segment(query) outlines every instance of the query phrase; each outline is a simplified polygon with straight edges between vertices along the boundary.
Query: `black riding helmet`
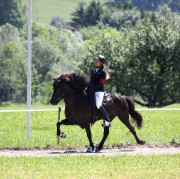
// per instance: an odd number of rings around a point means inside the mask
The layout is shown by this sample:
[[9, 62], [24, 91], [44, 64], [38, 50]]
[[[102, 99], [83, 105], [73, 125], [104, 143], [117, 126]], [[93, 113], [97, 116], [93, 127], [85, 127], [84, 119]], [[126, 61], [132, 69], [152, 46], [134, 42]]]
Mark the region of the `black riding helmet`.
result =
[[99, 60], [100, 62], [105, 63], [106, 62], [106, 58], [102, 55], [99, 55], [95, 57], [95, 60]]

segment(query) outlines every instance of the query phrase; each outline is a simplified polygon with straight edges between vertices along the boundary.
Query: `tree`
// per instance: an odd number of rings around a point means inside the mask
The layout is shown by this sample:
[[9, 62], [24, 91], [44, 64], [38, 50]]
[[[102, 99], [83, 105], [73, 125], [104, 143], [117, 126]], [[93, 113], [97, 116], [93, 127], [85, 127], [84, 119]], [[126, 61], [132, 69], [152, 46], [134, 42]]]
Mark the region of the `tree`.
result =
[[54, 50], [51, 45], [47, 42], [37, 38], [35, 38], [32, 45], [33, 47], [32, 57], [33, 73], [32, 92], [32, 96], [36, 102], [36, 97], [38, 96], [40, 92], [40, 88], [46, 81], [46, 77], [47, 73], [51, 70], [53, 65], [56, 61], [58, 57], [57, 56]]
[[79, 5], [75, 12], [73, 13], [72, 14], [73, 18], [72, 16], [72, 24], [77, 25], [79, 25], [83, 27], [86, 26], [92, 26], [97, 24], [97, 20], [98, 22], [100, 18], [100, 16], [103, 12], [103, 10], [101, 6], [100, 2], [92, 1], [89, 6], [88, 5], [86, 9], [84, 6], [84, 3], [79, 3]]
[[133, 7], [133, 6], [130, 0], [128, 0], [124, 3], [123, 8], [125, 10], [129, 10], [127, 9], [131, 10]]
[[100, 16], [103, 12], [103, 10], [100, 4], [100, 2], [96, 3], [96, 1], [92, 1], [89, 6], [88, 6], [86, 10], [85, 21], [85, 26], [89, 26], [96, 25], [100, 18]]
[[19, 31], [16, 28], [9, 24], [0, 27], [0, 42], [1, 40], [0, 49], [0, 100], [1, 102], [5, 102], [9, 101], [14, 102], [14, 101], [19, 102], [24, 102], [24, 101], [26, 97], [26, 71], [25, 64], [26, 54], [26, 50], [23, 45], [23, 39], [21, 39]]
[[83, 41], [88, 40], [99, 34], [101, 31], [101, 29], [96, 26], [87, 26], [89, 27], [85, 27], [80, 29], [80, 33], [81, 33], [83, 37]]
[[[145, 8], [147, 10], [155, 10], [157, 9], [159, 5], [167, 4], [169, 6], [174, 10], [172, 11], [179, 11], [180, 9], [180, 1], [178, 0], [131, 0], [131, 3], [140, 9], [143, 8]], [[118, 1], [118, 3], [122, 3], [120, 2], [127, 4], [126, 7], [128, 4], [129, 0], [127, 0], [125, 3], [125, 0], [118, 0]], [[117, 0], [114, 0], [116, 1], [117, 1]]]
[[[107, 85], [108, 86], [107, 89], [108, 91], [112, 91], [115, 85], [114, 81], [117, 80], [114, 78], [116, 78], [114, 74], [113, 74], [115, 66], [116, 68], [118, 60], [122, 60], [122, 51], [125, 50], [124, 46], [123, 46], [126, 42], [121, 33], [119, 33], [116, 29], [110, 28], [108, 28], [103, 30], [96, 35], [94, 35], [91, 39], [86, 41], [84, 45], [84, 46], [86, 50], [82, 57], [83, 59], [79, 66], [81, 70], [82, 70], [87, 74], [89, 75], [91, 70], [93, 66], [94, 68], [94, 57], [100, 54], [104, 55], [107, 59], [107, 63], [106, 65], [107, 67], [109, 63], [109, 69], [108, 71], [111, 77], [110, 80]], [[122, 74], [118, 74], [119, 76]]]
[[179, 58], [180, 54], [180, 36], [179, 32], [174, 31], [168, 20], [162, 16], [158, 16], [158, 18], [156, 18], [156, 22], [152, 22], [148, 19], [143, 20], [143, 22], [136, 27], [130, 34], [130, 47], [128, 55], [127, 54], [129, 64], [127, 72], [123, 78], [127, 78], [126, 86], [132, 89], [136, 93], [140, 96], [143, 101], [139, 100], [135, 101], [142, 105], [150, 107], [160, 107], [171, 104], [177, 102], [180, 96], [180, 91], [179, 87], [180, 83], [180, 75], [178, 67], [180, 64]]
[[[157, 13], [155, 13], [154, 16], [153, 22], [156, 22], [158, 17], [161, 16], [162, 16], [168, 20], [169, 24], [173, 29], [175, 31], [179, 31], [180, 21], [180, 16], [178, 15], [177, 15], [171, 11], [171, 9], [166, 5], [168, 4], [165, 4], [161, 6], [158, 6], [158, 9]], [[157, 14], [159, 15], [157, 16], [156, 14]]]
[[0, 26], [5, 24], [8, 23], [9, 23], [15, 26], [16, 27], [21, 28], [25, 23], [26, 11], [26, 7], [27, 6], [23, 5], [22, 0], [1, 0], [0, 3]]
[[[79, 61], [76, 56], [81, 53], [81, 44], [82, 38], [79, 32], [72, 32], [68, 30], [62, 29], [58, 30], [58, 29], [53, 27], [34, 24], [33, 27], [33, 32], [32, 55], [32, 96], [34, 101], [40, 100], [42, 102], [47, 102], [47, 99], [51, 93], [48, 89], [52, 89], [52, 81], [53, 77], [63, 72], [70, 70], [75, 69], [76, 60]], [[46, 93], [46, 97], [42, 96]], [[46, 88], [49, 91], [45, 91]]]
[[141, 20], [141, 16], [140, 12], [137, 9], [133, 8], [135, 9], [120, 11], [116, 9], [112, 10], [108, 10], [101, 16], [100, 21], [101, 22], [105, 25], [108, 26], [115, 28], [119, 30], [123, 30], [131, 28], [136, 25], [137, 22]]
[[86, 41], [85, 46], [87, 51], [83, 57], [84, 61], [81, 65], [81, 69], [90, 75], [90, 70], [94, 64], [93, 58], [98, 54], [102, 54], [106, 56], [109, 62], [109, 66], [110, 80], [108, 90], [120, 92], [121, 94], [134, 96], [137, 103], [149, 107], [160, 107], [174, 103], [180, 99], [180, 88], [179, 90], [180, 82], [180, 74], [179, 69], [180, 63], [179, 59], [180, 53], [180, 34], [175, 29], [168, 19], [162, 15], [156, 14], [156, 19], [153, 23], [149, 18], [147, 18], [140, 22], [133, 28], [122, 33], [109, 28], [104, 30], [96, 36], [95, 36], [90, 40]]
[[78, 5], [77, 9], [76, 10], [76, 11], [71, 14], [72, 16], [72, 25], [82, 25], [83, 26], [85, 21], [84, 17], [85, 19], [85, 6], [84, 2], [80, 2]]

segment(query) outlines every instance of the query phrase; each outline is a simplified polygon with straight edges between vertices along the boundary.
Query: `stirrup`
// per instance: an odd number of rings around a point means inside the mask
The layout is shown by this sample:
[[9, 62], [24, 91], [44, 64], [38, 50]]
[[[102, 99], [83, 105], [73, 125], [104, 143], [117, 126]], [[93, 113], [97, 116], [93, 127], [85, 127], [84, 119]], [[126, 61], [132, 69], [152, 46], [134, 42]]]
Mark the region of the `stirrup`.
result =
[[111, 127], [111, 122], [109, 121], [104, 121], [102, 125], [102, 127]]

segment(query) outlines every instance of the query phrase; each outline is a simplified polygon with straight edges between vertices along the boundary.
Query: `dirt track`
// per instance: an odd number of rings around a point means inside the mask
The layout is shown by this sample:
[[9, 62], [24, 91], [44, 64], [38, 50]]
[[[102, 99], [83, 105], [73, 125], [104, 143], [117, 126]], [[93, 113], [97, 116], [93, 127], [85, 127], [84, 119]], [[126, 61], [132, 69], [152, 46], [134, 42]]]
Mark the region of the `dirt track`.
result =
[[97, 153], [93, 152], [94, 153], [86, 153], [86, 148], [80, 149], [63, 150], [49, 149], [41, 149], [37, 150], [33, 149], [27, 150], [10, 150], [6, 149], [0, 150], [0, 156], [16, 157], [21, 156], [40, 157], [44, 156], [47, 157], [57, 156], [68, 155], [76, 156], [81, 155], [87, 156], [90, 155], [100, 156], [104, 155], [108, 156], [121, 155], [125, 154], [130, 155], [135, 155], [140, 154], [145, 155], [156, 154], [180, 154], [180, 146], [176, 147], [170, 146], [145, 146], [133, 145], [135, 146], [120, 147], [103, 149], [101, 152]]

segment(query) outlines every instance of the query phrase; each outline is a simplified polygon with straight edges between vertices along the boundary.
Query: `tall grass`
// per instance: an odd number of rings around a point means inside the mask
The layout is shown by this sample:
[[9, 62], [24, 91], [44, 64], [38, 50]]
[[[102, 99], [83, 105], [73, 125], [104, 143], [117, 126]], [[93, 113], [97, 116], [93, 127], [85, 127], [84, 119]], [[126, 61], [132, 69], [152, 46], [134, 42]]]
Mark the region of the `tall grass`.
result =
[[[61, 126], [61, 130], [67, 134], [67, 138], [61, 140], [60, 146], [57, 146], [56, 131], [57, 114], [56, 110], [51, 112], [32, 112], [31, 117], [31, 136], [30, 141], [26, 139], [26, 112], [8, 113], [0, 113], [0, 148], [39, 148], [54, 147], [58, 148], [79, 147], [84, 147], [85, 145], [89, 145], [89, 143], [84, 130], [77, 126]], [[180, 111], [176, 111], [140, 111], [144, 119], [144, 126], [141, 130], [136, 129], [137, 133], [140, 138], [145, 140], [149, 144], [157, 144], [155, 143], [169, 144], [173, 140], [180, 140]], [[115, 118], [110, 129], [110, 134], [104, 145], [109, 147], [123, 143], [124, 144], [130, 143], [131, 144], [135, 144], [136, 142], [133, 136], [125, 126], [120, 122], [118, 118]], [[102, 121], [99, 121], [92, 126], [92, 134], [94, 143], [99, 143], [103, 135], [103, 129], [101, 126]], [[65, 118], [63, 111], [61, 114], [61, 119]]]

